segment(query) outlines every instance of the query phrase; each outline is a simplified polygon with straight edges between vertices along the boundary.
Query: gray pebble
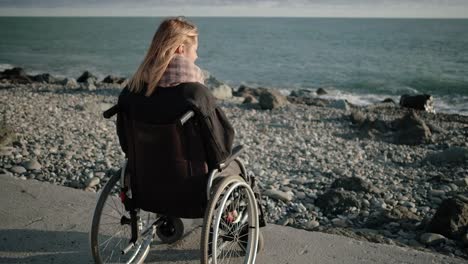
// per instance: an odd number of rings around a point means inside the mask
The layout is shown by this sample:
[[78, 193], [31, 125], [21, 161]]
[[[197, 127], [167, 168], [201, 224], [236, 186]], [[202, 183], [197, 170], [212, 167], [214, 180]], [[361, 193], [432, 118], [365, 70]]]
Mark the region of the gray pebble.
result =
[[426, 245], [431, 246], [438, 245], [447, 241], [447, 238], [442, 235], [434, 233], [425, 233], [420, 236], [420, 242]]
[[27, 161], [23, 163], [23, 166], [28, 170], [41, 170], [42, 166], [41, 165], [36, 159], [32, 159], [32, 160]]
[[10, 170], [11, 172], [19, 174], [25, 173], [27, 171], [24, 167], [20, 166], [13, 166]]

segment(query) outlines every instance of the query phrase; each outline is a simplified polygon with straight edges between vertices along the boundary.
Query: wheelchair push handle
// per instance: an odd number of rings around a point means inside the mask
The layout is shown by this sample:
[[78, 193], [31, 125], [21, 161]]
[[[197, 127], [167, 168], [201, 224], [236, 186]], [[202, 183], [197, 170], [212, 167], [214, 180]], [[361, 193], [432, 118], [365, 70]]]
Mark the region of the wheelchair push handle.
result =
[[120, 106], [117, 104], [113, 106], [107, 110], [103, 112], [103, 117], [107, 119], [111, 118], [113, 116], [119, 112], [120, 112]]
[[187, 111], [179, 120], [179, 125], [182, 126], [191, 118], [194, 116], [194, 112], [191, 110]]

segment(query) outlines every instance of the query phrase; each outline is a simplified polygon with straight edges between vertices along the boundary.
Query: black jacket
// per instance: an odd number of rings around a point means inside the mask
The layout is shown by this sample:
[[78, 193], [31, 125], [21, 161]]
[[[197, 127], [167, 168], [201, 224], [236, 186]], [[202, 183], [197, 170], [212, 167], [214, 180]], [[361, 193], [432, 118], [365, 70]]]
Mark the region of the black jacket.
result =
[[[156, 90], [149, 98], [145, 96], [146, 89], [143, 89], [139, 94], [132, 93], [125, 87], [119, 96], [118, 103], [124, 112], [128, 112], [130, 107], [132, 107], [132, 118], [142, 122], [158, 124], [170, 123], [180, 117], [189, 110], [195, 111], [204, 144], [206, 155], [205, 159], [210, 169], [214, 168], [221, 163], [230, 155], [232, 147], [234, 135], [234, 129], [227, 119], [225, 114], [217, 104], [215, 99], [207, 87], [199, 83], [183, 83], [176, 86], [163, 88], [159, 87]], [[127, 140], [125, 136], [122, 114], [118, 114], [117, 119], [117, 132], [122, 149], [127, 155], [128, 147]]]

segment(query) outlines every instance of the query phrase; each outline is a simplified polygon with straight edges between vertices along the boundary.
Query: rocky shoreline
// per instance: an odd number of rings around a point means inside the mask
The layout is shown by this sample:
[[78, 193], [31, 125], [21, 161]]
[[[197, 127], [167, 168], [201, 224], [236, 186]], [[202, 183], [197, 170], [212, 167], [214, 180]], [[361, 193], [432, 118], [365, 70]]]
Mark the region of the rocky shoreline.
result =
[[[350, 104], [344, 100], [325, 99], [321, 97], [325, 91], [296, 91], [287, 97], [270, 89], [242, 87], [234, 90], [210, 76], [207, 81], [217, 97], [225, 99], [220, 102], [236, 130], [236, 143], [248, 147], [243, 157], [250, 172], [258, 177], [264, 196], [263, 202], [268, 222], [305, 229], [344, 235], [373, 242], [394, 244], [468, 258], [468, 116], [417, 111], [402, 107], [390, 101], [364, 107]], [[113, 105], [126, 82], [124, 78], [111, 77], [105, 82], [85, 73], [77, 79], [39, 78], [7, 78], [0, 73], [0, 173], [24, 179], [33, 179], [95, 192], [104, 185], [108, 176], [119, 168], [122, 156], [115, 131], [115, 119], [109, 120], [102, 119], [102, 111]]]

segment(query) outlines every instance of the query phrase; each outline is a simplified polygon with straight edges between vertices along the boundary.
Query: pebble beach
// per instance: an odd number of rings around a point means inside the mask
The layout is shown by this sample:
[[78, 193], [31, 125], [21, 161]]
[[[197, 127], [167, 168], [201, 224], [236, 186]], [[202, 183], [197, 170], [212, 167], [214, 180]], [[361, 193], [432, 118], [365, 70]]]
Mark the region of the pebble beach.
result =
[[[341, 100], [322, 99], [316, 91], [297, 92], [295, 96], [282, 96], [279, 104], [267, 109], [261, 105], [263, 98], [255, 98], [256, 88], [244, 88], [232, 90], [233, 95], [219, 101], [236, 131], [235, 143], [247, 148], [241, 157], [246, 163], [249, 173], [257, 177], [263, 196], [262, 204], [264, 208], [267, 222], [309, 230], [337, 234], [378, 243], [394, 244], [468, 259], [468, 116], [455, 114], [433, 113], [402, 108], [390, 101], [366, 106], [356, 106]], [[33, 179], [96, 193], [102, 188], [111, 174], [118, 170], [123, 158], [115, 131], [115, 117], [109, 120], [102, 118], [102, 112], [114, 104], [124, 84], [85, 81], [80, 83], [70, 79], [53, 83], [41, 82], [19, 83], [4, 79], [0, 81], [0, 173], [26, 180]], [[453, 203], [459, 212], [457, 227], [442, 232], [436, 217], [448, 214], [438, 211]], [[408, 125], [412, 121], [418, 132]]]

